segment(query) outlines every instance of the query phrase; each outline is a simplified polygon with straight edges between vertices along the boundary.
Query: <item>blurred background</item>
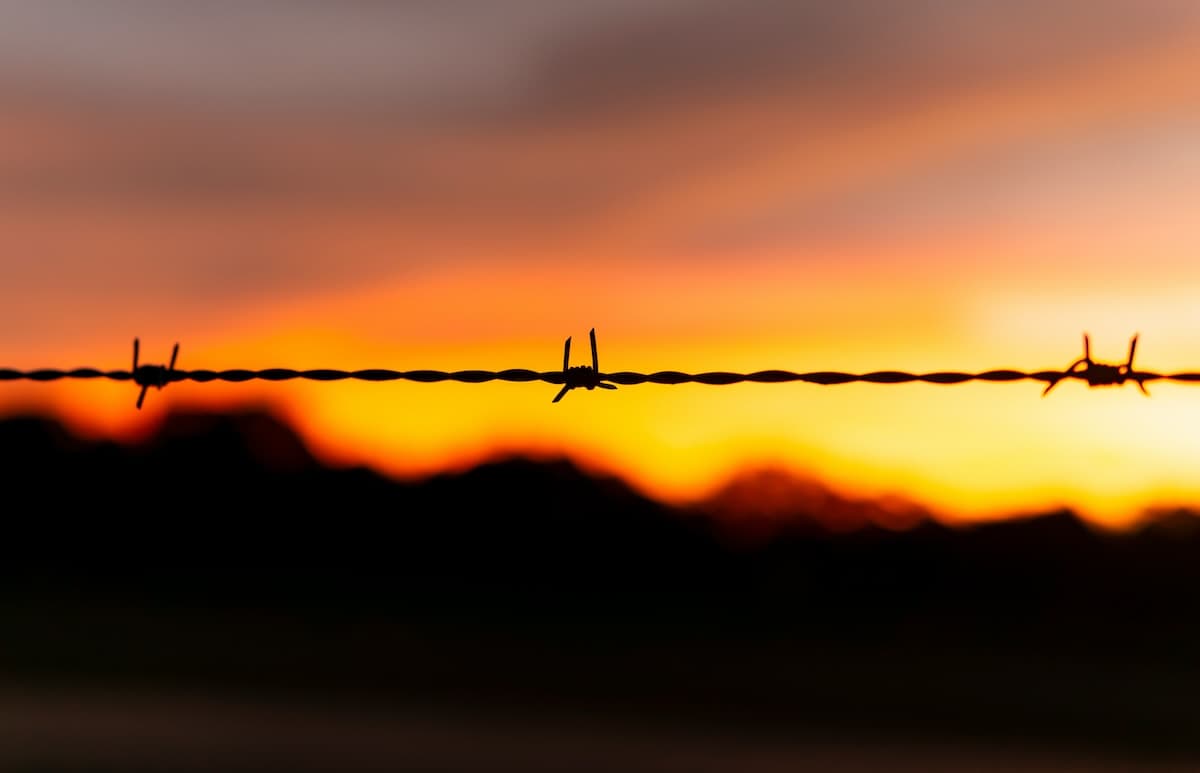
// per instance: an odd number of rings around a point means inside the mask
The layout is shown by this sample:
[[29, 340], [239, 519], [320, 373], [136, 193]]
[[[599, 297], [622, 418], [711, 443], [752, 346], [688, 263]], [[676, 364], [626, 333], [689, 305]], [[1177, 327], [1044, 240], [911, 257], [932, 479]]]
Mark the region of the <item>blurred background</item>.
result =
[[[548, 384], [174, 383], [137, 412], [129, 383], [11, 383], [0, 386], [5, 531], [0, 654], [0, 759], [37, 769], [307, 766], [560, 767], [887, 767], [1183, 765], [1195, 754], [1192, 588], [1200, 394], [1184, 384], [1101, 390], [1065, 382], [1043, 401], [1038, 384], [639, 386], [551, 401]], [[1066, 368], [1088, 330], [1097, 360], [1120, 362], [1139, 331], [1138, 366], [1158, 372], [1200, 369], [1200, 219], [1200, 5], [1187, 1], [650, 2], [209, 3], [0, 1], [0, 366], [128, 368], [131, 338], [141, 336], [143, 362], [164, 362], [180, 340], [180, 368], [558, 368], [562, 338], [598, 328], [601, 370], [962, 370]]]

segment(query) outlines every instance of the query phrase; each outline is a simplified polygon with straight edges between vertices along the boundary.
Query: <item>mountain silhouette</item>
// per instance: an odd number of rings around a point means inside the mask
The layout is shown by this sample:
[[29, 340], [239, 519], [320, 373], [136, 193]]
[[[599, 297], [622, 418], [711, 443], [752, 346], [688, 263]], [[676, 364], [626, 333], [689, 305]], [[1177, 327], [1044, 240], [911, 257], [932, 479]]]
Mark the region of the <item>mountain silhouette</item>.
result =
[[931, 519], [931, 512], [916, 504], [895, 496], [883, 498], [851, 498], [840, 495], [819, 481], [778, 467], [760, 467], [744, 470], [730, 479], [698, 505], [699, 510], [708, 516], [727, 537], [739, 543], [757, 544], [777, 538], [822, 532], [837, 534], [853, 532], [872, 527], [893, 530], [909, 529]]
[[717, 551], [703, 533], [619, 481], [588, 476], [568, 461], [534, 462], [522, 459], [497, 460], [455, 475], [439, 475], [416, 484], [396, 482], [364, 468], [331, 469], [320, 466], [289, 427], [265, 413], [226, 414], [172, 413], [149, 441], [131, 446], [75, 439], [53, 422], [29, 417], [0, 422], [0, 463], [6, 471], [8, 497], [32, 503], [23, 517], [9, 519], [5, 572], [19, 572], [23, 567], [56, 576], [87, 575], [93, 582], [149, 580], [160, 586], [178, 577], [219, 586], [230, 583], [248, 592], [246, 575], [270, 575], [282, 583], [337, 585], [369, 579], [384, 584], [412, 577], [437, 578], [446, 588], [462, 584], [579, 590], [667, 584], [680, 567]]
[[0, 420], [4, 513], [0, 557], [0, 677], [137, 681], [375, 696], [373, 700], [563, 707], [702, 722], [832, 728], [1063, 743], [1200, 757], [1200, 729], [1188, 707], [1199, 684], [1192, 655], [1200, 645], [1200, 619], [1190, 614], [1200, 582], [1200, 532], [1189, 509], [1164, 510], [1139, 530], [1121, 535], [1096, 532], [1068, 510], [964, 528], [946, 527], [909, 502], [840, 496], [818, 482], [773, 469], [742, 474], [695, 508], [671, 508], [641, 495], [620, 480], [588, 474], [568, 460], [505, 459], [415, 482], [398, 482], [365, 468], [329, 468], [312, 456], [288, 425], [264, 412], [172, 413], [151, 437], [134, 445], [80, 439], [46, 418]]
[[[9, 512], [3, 572], [66, 577], [85, 573], [93, 581], [146, 579], [162, 586], [175, 576], [249, 592], [246, 576], [273, 577], [276, 584], [404, 583], [408, 577], [436, 578], [442, 588], [516, 588], [546, 594], [746, 591], [766, 583], [768, 593], [785, 576], [802, 586], [838, 575], [842, 592], [887, 579], [883, 594], [925, 585], [934, 572], [954, 570], [958, 577], [941, 595], [997, 584], [1010, 597], [1026, 577], [1031, 586], [1075, 587], [1084, 598], [1094, 589], [1113, 588], [1115, 577], [1132, 583], [1168, 571], [1174, 557], [1200, 545], [1191, 511], [1174, 510], [1148, 522], [1140, 532], [1121, 537], [1096, 533], [1068, 511], [955, 529], [942, 526], [920, 507], [898, 499], [845, 498], [814, 480], [769, 468], [741, 474], [695, 508], [677, 509], [652, 501], [616, 478], [591, 476], [566, 459], [548, 461], [508, 458], [415, 482], [397, 482], [365, 468], [332, 469], [318, 462], [288, 425], [265, 412], [225, 413], [175, 412], [143, 443], [126, 445], [76, 438], [51, 420], [29, 417], [0, 421], [0, 461], [8, 502], [29, 502], [28, 509]], [[1200, 581], [1190, 562], [1170, 570]]]

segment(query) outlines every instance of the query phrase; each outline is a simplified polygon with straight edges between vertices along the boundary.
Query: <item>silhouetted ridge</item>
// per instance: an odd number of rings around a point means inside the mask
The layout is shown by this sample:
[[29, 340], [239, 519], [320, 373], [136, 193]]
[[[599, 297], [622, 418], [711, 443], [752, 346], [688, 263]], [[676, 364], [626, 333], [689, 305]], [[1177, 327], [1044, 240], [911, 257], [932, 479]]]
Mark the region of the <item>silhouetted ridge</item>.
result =
[[251, 411], [228, 414], [192, 411], [177, 411], [169, 413], [153, 439], [145, 446], [145, 450], [155, 453], [187, 452], [186, 446], [199, 442], [223, 446], [241, 463], [257, 464], [273, 470], [303, 471], [318, 468], [318, 463], [292, 427], [268, 412]]
[[[158, 434], [135, 446], [77, 440], [51, 422], [27, 418], [0, 422], [0, 457], [5, 463], [6, 530], [0, 571], [14, 588], [31, 578], [101, 587], [108, 583], [169, 594], [181, 589], [248, 599], [265, 592], [299, 598], [394, 604], [459, 597], [517, 600], [608, 598], [626, 605], [669, 596], [669, 606], [766, 604], [791, 625], [822, 610], [876, 608], [900, 615], [931, 608], [992, 615], [1101, 614], [1122, 604], [1133, 617], [1188, 599], [1200, 582], [1200, 534], [1187, 531], [1190, 515], [1175, 514], [1170, 540], [1155, 526], [1123, 538], [1094, 533], [1069, 512], [952, 530], [929, 520], [913, 505], [849, 500], [812, 481], [776, 473], [742, 476], [702, 510], [681, 512], [649, 500], [618, 479], [592, 476], [568, 461], [501, 460], [416, 483], [398, 483], [364, 468], [331, 470], [317, 463], [286, 424], [264, 413], [188, 414], [169, 415]], [[875, 525], [898, 515], [909, 520], [901, 532]], [[759, 501], [764, 510], [738, 510]]]
[[1200, 536], [1200, 512], [1193, 508], [1176, 507], [1153, 509], [1146, 513], [1146, 517], [1141, 526], [1142, 533], [1154, 537], [1171, 540], [1190, 540]]
[[713, 519], [718, 530], [737, 544], [752, 545], [790, 535], [795, 536], [817, 533], [842, 534], [873, 528], [904, 531], [930, 519], [929, 511], [899, 497], [873, 499], [851, 498], [840, 495], [819, 481], [775, 466], [744, 470], [733, 477], [698, 505], [698, 510]]
[[59, 576], [115, 577], [137, 582], [189, 578], [197, 583], [246, 587], [248, 574], [268, 583], [311, 587], [373, 586], [381, 593], [417, 581], [435, 587], [520, 587], [563, 592], [672, 586], [715, 550], [704, 534], [615, 479], [589, 476], [566, 460], [545, 463], [513, 458], [411, 484], [395, 482], [364, 468], [336, 470], [320, 466], [287, 425], [263, 413], [175, 414], [146, 442], [128, 447], [74, 440], [53, 423], [27, 419], [0, 423], [0, 452], [11, 462], [7, 496], [36, 503], [25, 518], [10, 520], [7, 571], [20, 573], [22, 567]]
[[79, 453], [87, 444], [68, 432], [61, 424], [49, 419], [29, 416], [12, 418], [0, 421], [0, 459], [7, 469], [35, 460], [41, 463], [50, 463], [50, 458], [62, 454]]
[[[1195, 651], [1200, 645], [1200, 620], [1190, 613], [1200, 581], [1200, 532], [1189, 509], [1172, 510], [1126, 537], [1092, 531], [1070, 511], [952, 530], [905, 502], [853, 501], [814, 481], [775, 471], [742, 475], [700, 509], [682, 512], [651, 501], [617, 479], [593, 476], [566, 460], [507, 459], [414, 483], [395, 482], [365, 468], [331, 469], [318, 464], [286, 424], [264, 413], [174, 414], [143, 444], [128, 446], [76, 439], [52, 422], [28, 418], [0, 422], [3, 528], [0, 544], [0, 606], [5, 667], [63, 673], [188, 674], [206, 689], [215, 677], [247, 683], [355, 685], [389, 695], [564, 697], [593, 706], [612, 700], [659, 717], [714, 710], [755, 724], [773, 715], [823, 726], [919, 726], [1004, 732], [1023, 741], [1048, 732], [1142, 738], [1156, 751], [1171, 742], [1194, 748]], [[755, 539], [730, 540], [732, 524], [762, 529]]]

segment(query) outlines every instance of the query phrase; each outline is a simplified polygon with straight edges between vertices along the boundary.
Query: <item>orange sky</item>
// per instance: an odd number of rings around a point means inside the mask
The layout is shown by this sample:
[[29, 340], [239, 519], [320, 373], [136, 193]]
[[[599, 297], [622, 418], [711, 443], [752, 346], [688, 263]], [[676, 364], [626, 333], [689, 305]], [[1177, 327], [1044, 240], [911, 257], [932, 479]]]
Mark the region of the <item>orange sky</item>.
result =
[[[562, 338], [598, 328], [602, 370], [1062, 368], [1078, 356], [1080, 332], [1090, 330], [1098, 359], [1120, 361], [1132, 333], [1141, 332], [1140, 365], [1151, 370], [1200, 369], [1200, 218], [1200, 12], [1192, 3], [912, 3], [785, 4], [557, 3], [531, 1], [495, 8], [300, 7], [270, 2], [137, 15], [120, 3], [40, 4], [0, 19], [0, 365], [124, 367], [135, 334], [151, 363], [182, 341], [181, 367], [557, 368]], [[1066, 384], [1042, 401], [1038, 385], [643, 386], [572, 395], [556, 406], [550, 385], [309, 384], [173, 385], [135, 413], [129, 384], [2, 385], [0, 413], [46, 408], [92, 434], [144, 433], [170, 405], [269, 403], [290, 416], [320, 455], [409, 475], [460, 465], [502, 449], [565, 451], [671, 500], [697, 498], [745, 465], [780, 463], [814, 473], [846, 492], [903, 493], [944, 512], [977, 518], [1068, 503], [1107, 523], [1127, 523], [1148, 503], [1198, 502], [1200, 390], [1154, 383], [1152, 396]]]

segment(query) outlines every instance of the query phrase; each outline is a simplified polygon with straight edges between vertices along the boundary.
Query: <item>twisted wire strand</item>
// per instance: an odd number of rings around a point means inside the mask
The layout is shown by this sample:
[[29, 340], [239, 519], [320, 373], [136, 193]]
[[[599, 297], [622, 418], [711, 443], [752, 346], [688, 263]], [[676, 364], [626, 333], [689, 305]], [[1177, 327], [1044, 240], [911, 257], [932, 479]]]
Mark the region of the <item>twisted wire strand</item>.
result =
[[[598, 378], [618, 385], [695, 383], [718, 386], [746, 383], [773, 383], [802, 382], [820, 385], [836, 385], [856, 382], [887, 384], [919, 382], [947, 385], [976, 381], [993, 382], [1087, 380], [1086, 374], [1047, 370], [1029, 372], [1009, 369], [994, 369], [975, 373], [952, 371], [917, 373], [890, 370], [861, 373], [830, 371], [796, 372], [785, 370], [765, 370], [746, 373], [715, 371], [692, 373], [671, 370], [646, 373], [625, 371], [598, 374]], [[525, 369], [451, 371], [370, 369], [357, 370], [268, 368], [256, 370], [243, 369], [211, 370], [174, 370], [165, 377], [166, 382], [242, 382], [258, 380], [275, 382], [293, 380], [331, 381], [352, 380], [375, 382], [391, 381], [483, 383], [493, 381], [565, 384], [563, 371], [537, 371]], [[0, 382], [25, 380], [47, 382], [69, 379], [106, 379], [116, 381], [134, 381], [134, 373], [128, 370], [102, 370], [93, 368], [59, 369], [46, 368], [30, 370], [0, 369]], [[1129, 379], [1200, 383], [1200, 372], [1159, 373], [1138, 371], [1129, 374]]]

